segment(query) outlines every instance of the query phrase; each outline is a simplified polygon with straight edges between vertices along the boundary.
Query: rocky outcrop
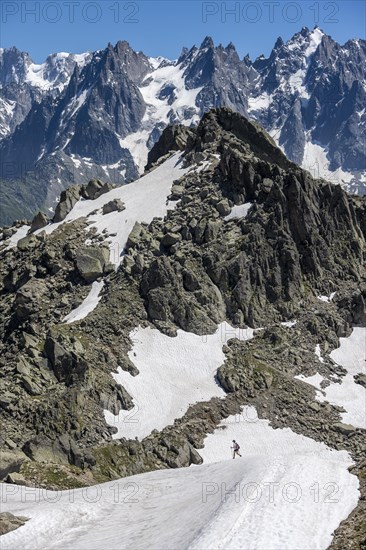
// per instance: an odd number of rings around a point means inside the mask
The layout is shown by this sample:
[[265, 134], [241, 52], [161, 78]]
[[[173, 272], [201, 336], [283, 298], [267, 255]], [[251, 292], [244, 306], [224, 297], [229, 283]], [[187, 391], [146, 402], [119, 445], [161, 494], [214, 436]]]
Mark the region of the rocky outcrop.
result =
[[99, 180], [93, 180], [89, 181], [87, 185], [81, 187], [81, 192], [82, 196], [86, 199], [94, 200], [113, 189], [115, 186], [110, 183], [103, 183]]
[[125, 210], [125, 206], [123, 202], [119, 199], [114, 199], [108, 202], [109, 203], [104, 204], [102, 210], [104, 215], [107, 214], [114, 212], [120, 212], [124, 210]]
[[113, 268], [109, 262], [109, 249], [106, 247], [83, 247], [77, 251], [76, 258], [76, 266], [82, 278], [88, 283], [90, 283], [96, 280], [104, 274], [110, 272]]
[[15, 472], [18, 473], [23, 463], [29, 459], [22, 451], [18, 449], [16, 450], [12, 449], [11, 452], [9, 449], [8, 451], [2, 450], [0, 454], [0, 481], [4, 481], [8, 475]]
[[28, 517], [20, 516], [16, 516], [9, 512], [0, 512], [0, 536], [17, 529], [25, 524], [29, 519]]
[[184, 151], [194, 134], [192, 130], [182, 125], [176, 125], [174, 126], [169, 126], [165, 128], [159, 140], [157, 141], [149, 152], [146, 168], [148, 171], [158, 159], [170, 152], [177, 151]]
[[67, 190], [62, 191], [59, 202], [56, 207], [55, 214], [53, 218], [54, 223], [63, 221], [66, 217], [68, 213], [69, 213], [80, 198], [80, 187], [75, 185], [76, 186], [70, 186]]
[[47, 217], [44, 213], [40, 212], [38, 212], [38, 213], [33, 219], [31, 223], [31, 226], [28, 232], [29, 234], [33, 233], [38, 230], [41, 229], [47, 225], [49, 221]]
[[47, 283], [41, 279], [32, 278], [27, 283], [20, 287], [16, 295], [14, 305], [14, 312], [18, 319], [22, 321], [30, 317], [39, 306], [43, 299], [47, 294], [49, 290]]

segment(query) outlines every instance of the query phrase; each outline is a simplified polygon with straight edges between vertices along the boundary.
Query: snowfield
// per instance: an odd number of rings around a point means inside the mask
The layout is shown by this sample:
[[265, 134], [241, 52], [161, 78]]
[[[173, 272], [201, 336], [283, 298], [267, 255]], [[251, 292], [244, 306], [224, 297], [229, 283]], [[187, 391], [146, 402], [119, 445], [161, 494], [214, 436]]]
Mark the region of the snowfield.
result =
[[[366, 327], [354, 327], [350, 336], [345, 338], [340, 338], [340, 347], [331, 352], [330, 357], [338, 364], [342, 366], [347, 370], [347, 374], [341, 379], [341, 383], [332, 382], [324, 390], [320, 387], [323, 377], [319, 374], [308, 377], [301, 375], [294, 377], [314, 386], [317, 390], [317, 399], [320, 401], [326, 401], [344, 408], [345, 412], [341, 414], [342, 422], [348, 423], [356, 427], [366, 429], [366, 392], [364, 387], [354, 381], [354, 376], [358, 374], [366, 374]], [[316, 351], [320, 352], [320, 347], [317, 346]], [[325, 361], [320, 356], [320, 360]]]
[[[45, 231], [49, 234], [58, 228], [61, 224], [70, 222], [80, 218], [87, 217], [90, 222], [89, 227], [96, 227], [98, 234], [103, 234], [104, 229], [108, 231], [109, 235], [106, 239], [110, 249], [110, 260], [117, 268], [122, 259], [122, 254], [127, 242], [128, 237], [135, 223], [140, 222], [150, 223], [154, 217], [163, 218], [169, 209], [175, 206], [167, 201], [173, 182], [181, 177], [193, 167], [181, 168], [182, 156], [177, 152], [157, 168], [134, 182], [116, 188], [94, 200], [87, 200], [81, 199], [62, 222], [53, 223], [38, 231]], [[112, 212], [103, 216], [102, 206], [114, 199], [119, 199], [124, 203], [126, 208], [121, 212]]]
[[[188, 549], [283, 550], [326, 549], [331, 542], [332, 532], [358, 503], [358, 478], [347, 471], [352, 461], [346, 451], [332, 451], [323, 444], [295, 434], [289, 429], [275, 430], [269, 426], [267, 421], [257, 419], [254, 409], [247, 408], [239, 418], [230, 416], [214, 434], [207, 437], [205, 447], [201, 452], [206, 462], [222, 461], [183, 469], [163, 470], [135, 476], [83, 489], [56, 492], [5, 484], [0, 485], [2, 510], [29, 517], [29, 521], [22, 527], [1, 537], [3, 550], [49, 550], [53, 549], [74, 550], [134, 549], [139, 550]], [[235, 437], [241, 443], [243, 458], [226, 460], [230, 455], [230, 442]]]
[[[204, 449], [199, 451], [205, 464], [226, 460], [230, 455], [233, 438], [241, 445], [242, 458], [237, 457], [232, 463], [237, 467], [237, 463], [243, 464], [243, 475], [239, 486], [224, 487], [234, 492], [226, 504], [219, 509], [213, 521], [207, 525], [191, 547], [195, 549], [295, 550], [327, 548], [332, 539], [332, 533], [358, 503], [358, 478], [347, 471], [352, 462], [350, 455], [345, 451], [336, 451], [307, 437], [294, 433], [289, 428], [273, 429], [266, 420], [259, 420], [254, 407], [243, 407], [241, 415], [229, 417], [211, 434], [206, 437]], [[222, 492], [222, 488], [211, 484], [206, 490]]]
[[241, 340], [250, 340], [254, 333], [253, 329], [234, 329], [228, 323], [222, 322], [214, 334], [201, 336], [181, 330], [177, 331], [177, 337], [166, 336], [157, 329], [140, 327], [130, 334], [134, 349], [128, 353], [130, 359], [139, 370], [139, 375], [133, 376], [119, 367], [118, 374], [112, 373], [116, 381], [124, 387], [134, 400], [134, 409], [127, 411], [122, 409], [117, 417], [107, 410], [104, 411], [107, 423], [119, 429], [113, 438], [136, 438], [143, 439], [155, 429], [162, 429], [184, 415], [190, 405], [216, 397], [223, 397], [227, 394], [215, 380], [216, 370], [225, 362], [225, 356], [221, 348], [231, 338], [237, 338]]

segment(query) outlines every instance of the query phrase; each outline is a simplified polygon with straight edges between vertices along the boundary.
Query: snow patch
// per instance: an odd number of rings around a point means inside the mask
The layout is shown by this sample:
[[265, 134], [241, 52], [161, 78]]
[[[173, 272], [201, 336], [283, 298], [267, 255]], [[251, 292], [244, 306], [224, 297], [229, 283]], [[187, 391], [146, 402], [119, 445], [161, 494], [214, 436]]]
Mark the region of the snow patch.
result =
[[294, 378], [302, 381], [311, 385], [321, 391], [323, 391], [321, 388], [320, 384], [325, 379], [318, 373], [314, 374], [316, 375], [309, 376], [307, 377], [301, 374], [300, 375], [296, 375]]
[[350, 183], [354, 176], [352, 173], [343, 171], [340, 167], [334, 171], [329, 170], [329, 161], [327, 157], [326, 149], [318, 144], [313, 143], [309, 141], [306, 141], [304, 151], [304, 155], [302, 165], [303, 168], [309, 171], [314, 178], [323, 178], [333, 183], [342, 185]]
[[329, 296], [322, 295], [318, 296], [318, 299], [323, 302], [330, 303], [333, 299], [336, 294], [336, 292], [332, 292]]
[[[155, 169], [136, 181], [116, 188], [94, 200], [79, 200], [63, 222], [50, 224], [43, 229], [49, 234], [58, 228], [62, 223], [68, 223], [80, 218], [87, 217], [90, 222], [89, 227], [95, 227], [100, 235], [105, 229], [110, 236], [106, 238], [110, 249], [110, 260], [116, 267], [120, 264], [128, 236], [136, 222], [150, 223], [154, 217], [164, 218], [168, 210], [167, 199], [174, 180], [178, 179], [186, 173], [190, 168], [181, 168], [181, 162], [182, 158], [180, 153], [176, 153]], [[125, 205], [125, 210], [121, 212], [113, 212], [104, 216], [101, 212], [102, 206], [114, 199], [120, 199]], [[89, 215], [97, 209], [97, 214]]]
[[361, 428], [366, 429], [366, 389], [359, 384], [355, 383], [354, 376], [358, 374], [362, 374], [366, 375], [366, 327], [355, 327], [349, 337], [344, 338], [340, 338], [340, 347], [333, 351], [330, 356], [335, 362], [346, 369], [347, 373], [340, 384], [333, 383], [325, 389], [325, 398], [320, 400], [326, 400], [332, 403], [343, 407], [347, 411], [341, 415], [342, 421]]
[[92, 287], [88, 295], [78, 307], [73, 310], [66, 316], [63, 318], [62, 322], [69, 324], [83, 319], [96, 308], [98, 304], [101, 299], [101, 292], [104, 285], [104, 281], [99, 282], [95, 281], [97, 282], [93, 282]]
[[[120, 140], [121, 147], [128, 148], [141, 174], [146, 164], [148, 152], [147, 141], [152, 131], [163, 123], [166, 127], [171, 122], [170, 118], [172, 111], [181, 123], [189, 125], [198, 121], [199, 117], [199, 110], [196, 104], [196, 99], [202, 87], [186, 90], [184, 75], [185, 67], [171, 62], [160, 67], [161, 62], [158, 64], [153, 62], [154, 70], [147, 75], [139, 89], [147, 106], [140, 130]], [[186, 115], [189, 110], [190, 116]]]
[[8, 249], [13, 248], [17, 246], [19, 240], [27, 236], [28, 231], [31, 227], [28, 225], [24, 225], [20, 227], [19, 227], [13, 235], [6, 241], [5, 242], [9, 245], [5, 248]]
[[247, 215], [252, 205], [252, 203], [248, 202], [250, 203], [245, 203], [241, 205], [234, 205], [231, 211], [228, 215], [224, 217], [224, 220], [229, 220], [239, 218], [245, 218]]
[[321, 354], [321, 351], [320, 344], [317, 344], [315, 348], [315, 354], [318, 358], [321, 363], [324, 363], [324, 359]]
[[[215, 548], [297, 550], [308, 548], [325, 549], [331, 542], [331, 533], [356, 505], [358, 496], [358, 480], [346, 470], [351, 461], [345, 451], [329, 451], [319, 443], [301, 440], [301, 436], [286, 432], [285, 438], [280, 436], [280, 431], [258, 425], [255, 431], [248, 431], [248, 448], [260, 434], [270, 435], [271, 441], [261, 438], [262, 448], [257, 444], [258, 455], [191, 468], [162, 470], [129, 477], [88, 488], [63, 491], [48, 491], [7, 484], [0, 484], [1, 510], [31, 518], [23, 527], [2, 536], [2, 545], [10, 550], [40, 550], [46, 548], [64, 550], [102, 550], [106, 548], [162, 549]], [[295, 482], [299, 483], [302, 493], [299, 502], [290, 502], [294, 495]], [[237, 502], [234, 495], [225, 497], [225, 489], [241, 492]], [[277, 441], [286, 439], [287, 444], [280, 456]], [[262, 497], [255, 499], [255, 484], [263, 489]], [[271, 453], [266, 455], [263, 450], [270, 448], [277, 456], [272, 464]], [[273, 503], [267, 494], [272, 482], [274, 490]], [[314, 501], [319, 493], [319, 503]]]
[[181, 330], [177, 331], [177, 337], [168, 337], [156, 329], [140, 327], [130, 334], [134, 349], [128, 353], [130, 359], [139, 370], [139, 374], [135, 377], [119, 368], [117, 374], [112, 373], [114, 379], [126, 389], [133, 399], [135, 407], [129, 411], [123, 410], [116, 416], [108, 411], [104, 411], [106, 420], [109, 425], [116, 427], [119, 431], [112, 437], [117, 438], [123, 437], [143, 439], [155, 429], [162, 429], [184, 415], [190, 405], [216, 397], [223, 397], [227, 395], [215, 379], [217, 368], [226, 361], [222, 348], [231, 337], [246, 340], [253, 338], [253, 329], [234, 329], [228, 323], [222, 322], [214, 334], [201, 336]]
[[308, 58], [315, 52], [321, 42], [322, 38], [324, 34], [319, 28], [315, 28], [311, 33], [310, 36], [310, 40], [309, 45], [305, 51], [305, 57]]
[[354, 376], [358, 374], [362, 374], [366, 375], [366, 327], [355, 327], [349, 337], [345, 338], [340, 338], [340, 347], [333, 351], [330, 356], [335, 362], [343, 367], [347, 370], [347, 374], [343, 377], [341, 383], [337, 383], [331, 382], [330, 385], [323, 389], [320, 388], [320, 383], [323, 379], [319, 374], [306, 378], [301, 375], [295, 377], [312, 385], [322, 392], [317, 394], [317, 399], [322, 402], [327, 401], [332, 404], [343, 407], [346, 412], [341, 414], [342, 420], [344, 422], [360, 428], [366, 429], [366, 391], [362, 386], [354, 381]]
[[273, 97], [273, 96], [265, 92], [260, 95], [256, 97], [249, 97], [248, 100], [248, 112], [254, 111], [258, 111], [263, 109], [267, 109], [270, 105], [272, 101]]
[[297, 321], [295, 320], [291, 321], [289, 321], [281, 322], [281, 324], [282, 326], [290, 328], [296, 325], [297, 323]]

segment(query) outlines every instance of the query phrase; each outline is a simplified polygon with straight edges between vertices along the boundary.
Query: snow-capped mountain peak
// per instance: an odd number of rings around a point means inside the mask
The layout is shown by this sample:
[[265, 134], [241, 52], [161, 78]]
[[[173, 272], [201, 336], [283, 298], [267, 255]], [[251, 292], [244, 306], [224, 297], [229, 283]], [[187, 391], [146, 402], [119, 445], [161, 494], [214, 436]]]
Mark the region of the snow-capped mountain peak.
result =
[[[52, 208], [61, 188], [91, 177], [110, 179], [119, 183], [130, 181], [143, 172], [148, 153], [166, 125], [178, 123], [194, 125], [202, 114], [213, 107], [227, 106], [242, 114], [256, 119], [263, 125], [291, 159], [310, 168], [313, 174], [329, 178], [354, 191], [362, 192], [365, 187], [365, 154], [362, 147], [365, 137], [365, 89], [366, 43], [362, 40], [351, 40], [341, 46], [317, 27], [311, 30], [305, 27], [286, 42], [279, 37], [269, 57], [260, 56], [253, 63], [248, 56], [241, 60], [233, 44], [215, 46], [211, 37], [207, 36], [200, 45], [182, 49], [178, 60], [147, 56], [135, 51], [124, 39], [93, 53], [77, 54], [62, 53], [50, 55], [43, 64], [34, 64], [28, 55], [15, 49], [4, 50], [0, 56], [0, 137], [0, 152], [4, 162], [17, 168], [11, 178], [22, 177], [21, 172], [35, 171], [47, 187], [46, 205]], [[21, 167], [17, 161], [24, 159]], [[26, 144], [32, 139], [32, 147]]]

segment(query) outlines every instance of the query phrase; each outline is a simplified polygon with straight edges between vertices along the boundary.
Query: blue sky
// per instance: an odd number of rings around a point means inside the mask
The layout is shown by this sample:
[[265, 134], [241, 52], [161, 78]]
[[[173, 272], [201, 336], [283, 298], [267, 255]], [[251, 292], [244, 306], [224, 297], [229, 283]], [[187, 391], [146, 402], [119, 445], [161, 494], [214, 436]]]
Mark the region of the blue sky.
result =
[[178, 57], [182, 46], [199, 45], [206, 35], [212, 36], [216, 44], [233, 42], [242, 57], [248, 52], [253, 59], [262, 53], [268, 56], [278, 35], [287, 40], [304, 25], [312, 28], [317, 24], [337, 41], [343, 43], [350, 38], [365, 38], [365, 0], [315, 1], [302, 0], [295, 2], [280, 0], [233, 1], [222, 2], [158, 0], [128, 1], [109, 0], [99, 1], [69, 0], [20, 1], [16, 0], [1, 0], [1, 47], [16, 46], [20, 49], [29, 52], [34, 61], [41, 62], [50, 52], [65, 51], [78, 53], [103, 48], [110, 42], [114, 43], [121, 39], [128, 40], [133, 48], [152, 56], [162, 55], [172, 59]]

